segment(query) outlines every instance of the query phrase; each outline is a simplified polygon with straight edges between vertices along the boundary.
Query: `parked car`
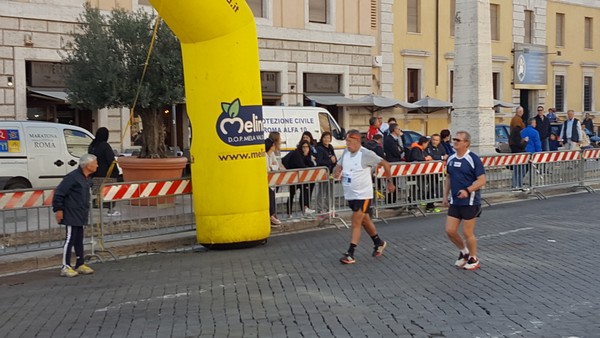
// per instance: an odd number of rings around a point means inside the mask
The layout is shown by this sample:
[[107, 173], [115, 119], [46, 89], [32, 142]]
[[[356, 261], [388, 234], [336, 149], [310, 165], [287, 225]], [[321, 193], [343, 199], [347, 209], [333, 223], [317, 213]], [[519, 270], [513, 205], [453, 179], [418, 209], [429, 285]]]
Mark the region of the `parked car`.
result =
[[510, 148], [508, 143], [510, 131], [509, 125], [503, 124], [496, 124], [495, 127], [495, 146], [496, 152], [501, 153], [511, 153]]

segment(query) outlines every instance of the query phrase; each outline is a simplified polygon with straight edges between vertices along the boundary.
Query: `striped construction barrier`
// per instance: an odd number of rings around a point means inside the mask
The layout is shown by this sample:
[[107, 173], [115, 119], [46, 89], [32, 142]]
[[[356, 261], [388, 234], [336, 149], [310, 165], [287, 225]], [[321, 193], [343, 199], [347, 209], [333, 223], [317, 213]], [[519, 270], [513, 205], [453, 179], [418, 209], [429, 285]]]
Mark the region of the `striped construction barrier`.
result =
[[387, 178], [383, 167], [378, 167], [375, 173], [375, 187], [377, 196], [374, 200], [375, 210], [375, 216], [379, 218], [379, 210], [389, 208], [414, 208], [420, 211], [420, 203], [431, 203], [440, 202], [442, 197], [443, 180], [445, 173], [445, 162], [441, 161], [429, 161], [425, 162], [404, 162], [390, 163], [390, 167], [391, 177], [396, 188], [394, 192], [387, 192]]
[[512, 165], [522, 165], [528, 163], [531, 155], [528, 153], [520, 153], [518, 154], [503, 155], [491, 156], [482, 156], [481, 160], [485, 168], [492, 167]]
[[531, 156], [531, 162], [535, 164], [547, 163], [554, 162], [573, 161], [581, 159], [581, 152], [578, 150], [572, 150], [570, 151], [563, 151], [549, 152], [533, 153]]
[[162, 181], [138, 183], [117, 183], [104, 186], [101, 191], [102, 202], [107, 202], [128, 199], [133, 199], [159, 197], [191, 193], [192, 189], [191, 184], [191, 180], [187, 179], [182, 179], [180, 180]]
[[583, 159], [599, 159], [600, 157], [600, 149], [588, 149], [583, 151]]
[[583, 151], [582, 157], [581, 176], [582, 180], [581, 185], [585, 186], [587, 182], [588, 183], [600, 181], [600, 149], [587, 149]]
[[579, 149], [566, 151], [544, 152], [532, 154], [530, 175], [531, 183], [531, 187], [538, 198], [542, 199], [546, 198], [540, 189], [555, 187], [563, 185], [586, 187], [582, 184], [583, 180], [583, 170], [582, 153]]
[[[444, 162], [438, 161], [431, 161], [427, 162], [421, 162], [399, 163], [390, 163], [390, 169], [392, 177], [411, 176], [430, 174], [436, 174], [444, 172]], [[376, 173], [376, 178], [381, 178], [385, 177], [385, 171], [383, 167], [378, 167]]]
[[[481, 160], [486, 172], [486, 185], [482, 190], [482, 194], [505, 192], [522, 189], [530, 187], [529, 171], [531, 155], [530, 153], [517, 153], [515, 154], [503, 154], [488, 156], [482, 156]], [[487, 201], [484, 196], [484, 201]]]
[[315, 183], [318, 182], [328, 181], [329, 177], [329, 172], [327, 168], [323, 167], [317, 167], [319, 168], [299, 169], [289, 170], [285, 171], [271, 172], [268, 173], [268, 182], [269, 186]]
[[52, 205], [52, 200], [54, 192], [52, 188], [47, 190], [38, 190], [16, 191], [0, 192], [0, 210], [29, 208], [40, 207], [47, 207]]

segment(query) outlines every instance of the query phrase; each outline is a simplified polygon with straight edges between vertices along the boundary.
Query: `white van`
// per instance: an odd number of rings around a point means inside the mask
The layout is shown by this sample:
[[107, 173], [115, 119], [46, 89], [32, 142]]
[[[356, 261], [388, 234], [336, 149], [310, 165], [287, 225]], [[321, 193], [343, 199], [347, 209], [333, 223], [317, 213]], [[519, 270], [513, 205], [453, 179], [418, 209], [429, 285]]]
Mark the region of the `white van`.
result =
[[48, 187], [55, 187], [66, 174], [78, 167], [78, 161], [81, 156], [87, 153], [88, 147], [93, 139], [93, 135], [85, 129], [76, 126], [49, 122], [27, 121], [0, 121], [0, 190]]
[[282, 143], [282, 152], [286, 153], [289, 151], [294, 150], [301, 139], [303, 131], [310, 131], [314, 139], [318, 142], [323, 132], [328, 131], [332, 133], [332, 144], [336, 151], [338, 157], [342, 154], [343, 150], [346, 146], [344, 140], [345, 132], [337, 123], [326, 109], [318, 107], [290, 106], [263, 106], [263, 126], [265, 133], [265, 138], [267, 138], [270, 132], [276, 131], [281, 133]]

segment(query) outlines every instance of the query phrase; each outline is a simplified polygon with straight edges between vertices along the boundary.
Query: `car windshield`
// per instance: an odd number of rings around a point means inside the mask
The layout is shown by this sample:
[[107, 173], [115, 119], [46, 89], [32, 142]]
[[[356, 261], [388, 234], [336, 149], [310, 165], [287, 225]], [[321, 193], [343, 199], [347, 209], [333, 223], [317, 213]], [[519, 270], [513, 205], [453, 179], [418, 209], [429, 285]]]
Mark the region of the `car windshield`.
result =
[[506, 128], [503, 126], [496, 126], [495, 131], [496, 135], [496, 139], [508, 139], [509, 134], [508, 136], [507, 128]]

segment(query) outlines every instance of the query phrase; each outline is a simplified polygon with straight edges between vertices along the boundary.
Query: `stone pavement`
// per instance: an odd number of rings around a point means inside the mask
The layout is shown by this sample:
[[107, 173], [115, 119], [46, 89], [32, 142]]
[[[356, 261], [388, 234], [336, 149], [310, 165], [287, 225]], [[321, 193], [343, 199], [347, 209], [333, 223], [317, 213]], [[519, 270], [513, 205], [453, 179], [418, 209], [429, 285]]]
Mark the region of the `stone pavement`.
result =
[[350, 266], [341, 265], [337, 260], [347, 247], [350, 233], [347, 229], [329, 229], [271, 237], [266, 245], [250, 249], [229, 251], [205, 251], [186, 249], [173, 253], [148, 255], [112, 262], [92, 264], [97, 274], [69, 279], [58, 277], [58, 269], [39, 271], [0, 278], [0, 337], [388, 337], [600, 337], [600, 238], [598, 198], [591, 194], [577, 194], [540, 201], [531, 200], [485, 208], [476, 230], [482, 269], [473, 272], [455, 269], [452, 265], [458, 253], [444, 235], [444, 215], [403, 219], [378, 224], [380, 235], [390, 242], [382, 258], [370, 258], [372, 242], [364, 235], [357, 251], [357, 264]]

